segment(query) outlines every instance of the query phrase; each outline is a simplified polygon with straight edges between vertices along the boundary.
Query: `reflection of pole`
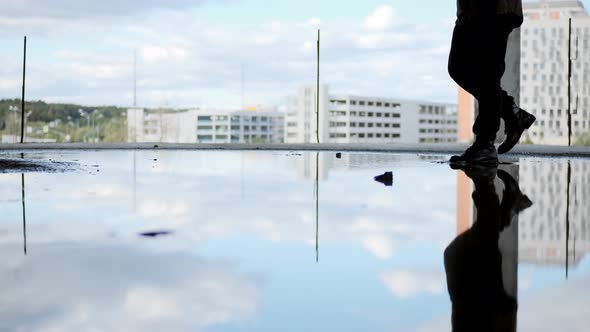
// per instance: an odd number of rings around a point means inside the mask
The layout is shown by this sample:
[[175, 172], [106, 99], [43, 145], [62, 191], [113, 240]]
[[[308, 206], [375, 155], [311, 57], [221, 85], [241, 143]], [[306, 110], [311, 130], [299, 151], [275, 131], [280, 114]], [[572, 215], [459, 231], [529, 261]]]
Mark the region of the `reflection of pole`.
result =
[[137, 212], [137, 197], [136, 192], [137, 194], [136, 185], [136, 163], [137, 165], [136, 158], [136, 150], [134, 150], [133, 153], [133, 202], [134, 212]]
[[241, 165], [240, 176], [240, 184], [241, 198], [243, 201], [244, 197], [244, 153], [241, 153], [241, 160], [240, 167]]
[[[23, 237], [24, 255], [27, 255], [27, 247], [26, 226], [26, 216], [25, 195], [25, 180], [24, 173], [21, 173], [21, 178], [22, 208], [23, 230]], [[25, 154], [21, 153], [21, 159], [24, 159], [24, 155]]]
[[24, 255], [27, 255], [27, 246], [26, 225], [26, 220], [25, 193], [25, 177], [23, 172], [21, 175], [22, 196], [22, 208], [23, 228], [24, 249]]
[[315, 189], [315, 200], [316, 206], [315, 205], [316, 226], [316, 262], [319, 262], [319, 152], [316, 152], [316, 166]]
[[569, 247], [570, 227], [570, 218], [569, 214], [570, 206], [570, 196], [571, 174], [571, 163], [572, 162], [568, 161], [567, 178], [567, 182], [566, 205], [566, 280], [569, 276]]
[[568, 119], [568, 146], [571, 146], [572, 132], [572, 125], [571, 102], [571, 86], [572, 68], [571, 45], [572, 21], [569, 17], [569, 22], [568, 45], [568, 92], [567, 99], [568, 105], [567, 109]]

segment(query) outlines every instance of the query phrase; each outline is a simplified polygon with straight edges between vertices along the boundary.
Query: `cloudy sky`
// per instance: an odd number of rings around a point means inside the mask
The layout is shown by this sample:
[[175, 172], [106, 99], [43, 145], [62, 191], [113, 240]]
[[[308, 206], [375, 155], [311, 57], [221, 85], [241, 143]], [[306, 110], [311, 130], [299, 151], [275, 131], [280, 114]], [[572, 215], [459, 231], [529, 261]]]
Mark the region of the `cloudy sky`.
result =
[[331, 85], [333, 91], [337, 92], [454, 102], [456, 89], [445, 70], [454, 17], [455, 0], [394, 1], [372, 0], [343, 2], [334, 0], [277, 0], [272, 2], [261, 0], [131, 0], [127, 1], [3, 0], [0, 17], [0, 98], [18, 96], [21, 84], [22, 37], [25, 33], [29, 36], [28, 98], [96, 105], [112, 104], [126, 106], [133, 102], [133, 53], [138, 52], [138, 99], [140, 106], [194, 107], [198, 106], [241, 107], [242, 67], [245, 79], [245, 104], [282, 104], [285, 95], [293, 92], [298, 86], [315, 81], [315, 51], [316, 29], [322, 28], [322, 81]]
[[133, 52], [138, 51], [139, 104], [145, 106], [167, 106], [176, 107], [199, 106], [239, 107], [241, 103], [241, 75], [244, 67], [246, 104], [281, 104], [285, 96], [304, 83], [315, 82], [315, 50], [316, 30], [321, 27], [323, 38], [323, 82], [330, 84], [334, 92], [454, 101], [454, 87], [446, 75], [446, 59], [454, 12], [454, 1], [427, 0], [417, 5], [411, 2], [374, 0], [343, 3], [335, 0], [311, 1], [216, 0], [82, 1], [3, 0], [0, 16], [0, 98], [20, 95], [22, 56], [22, 35], [27, 34], [29, 39], [28, 98], [91, 104], [113, 104], [125, 106], [132, 103]]

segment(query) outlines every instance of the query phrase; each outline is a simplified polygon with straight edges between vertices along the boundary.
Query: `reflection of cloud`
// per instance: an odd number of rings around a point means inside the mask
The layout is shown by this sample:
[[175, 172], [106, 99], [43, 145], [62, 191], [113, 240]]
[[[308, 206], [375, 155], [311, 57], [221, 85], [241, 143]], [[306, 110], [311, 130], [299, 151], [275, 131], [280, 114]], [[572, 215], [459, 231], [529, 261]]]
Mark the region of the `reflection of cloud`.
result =
[[[298, 181], [290, 159], [268, 153], [244, 154], [255, 158], [260, 162], [243, 161], [240, 153], [208, 153], [164, 152], [137, 152], [137, 175], [133, 175], [133, 154], [126, 152], [107, 152], [97, 154], [69, 156], [86, 164], [100, 164], [101, 173], [95, 177], [80, 173], [68, 174], [67, 181], [55, 178], [62, 175], [37, 175], [27, 184], [27, 197], [35, 199], [37, 208], [30, 210], [29, 216], [36, 243], [51, 243], [57, 239], [63, 241], [93, 241], [101, 237], [107, 239], [113, 234], [120, 241], [134, 241], [138, 233], [156, 229], [174, 230], [174, 236], [160, 241], [156, 250], [171, 250], [192, 248], [199, 243], [238, 235], [254, 236], [258, 239], [281, 242], [315, 243], [315, 219], [313, 191], [313, 181]], [[453, 221], [450, 217], [454, 208], [452, 198], [445, 200], [438, 197], [439, 192], [451, 189], [454, 185], [453, 178], [440, 177], [435, 174], [428, 178], [430, 189], [412, 185], [412, 194], [428, 201], [429, 208], [425, 209], [422, 201], [398, 192], [376, 187], [372, 181], [373, 170], [336, 174], [332, 180], [321, 183], [320, 218], [320, 239], [323, 244], [348, 242], [358, 244], [377, 259], [390, 259], [395, 256], [399, 247], [411, 242], [416, 243], [421, 241], [432, 243], [446, 242], [454, 233]], [[20, 176], [2, 175], [0, 180], [12, 185], [0, 186], [0, 199], [13, 199], [14, 217], [20, 210]], [[15, 230], [0, 234], [2, 241], [18, 241], [22, 234]], [[413, 181], [402, 169], [398, 174], [400, 186]], [[154, 157], [164, 172], [153, 172]], [[0, 225], [0, 229], [9, 229], [19, 224]], [[136, 195], [133, 191], [134, 177], [136, 181]]]
[[444, 273], [435, 271], [391, 271], [383, 273], [381, 277], [387, 288], [396, 296], [402, 298], [409, 298], [422, 293], [439, 294], [443, 293], [445, 289], [445, 277]]
[[579, 280], [564, 282], [561, 286], [546, 290], [540, 293], [525, 297], [520, 301], [518, 319], [519, 331], [523, 332], [534, 331], [560, 331], [577, 332], [588, 331], [588, 325], [590, 314], [590, 288], [587, 286], [590, 279], [588, 274]]
[[363, 246], [376, 257], [383, 260], [392, 258], [395, 250], [395, 245], [392, 240], [386, 237], [382, 236], [372, 236], [365, 238], [362, 242]]
[[[588, 317], [590, 317], [590, 289], [588, 285], [590, 275], [586, 275], [575, 281], [564, 281], [559, 285], [535, 291], [525, 292], [526, 296], [521, 296], [518, 301], [518, 311], [517, 316], [519, 332], [549, 331], [560, 331], [577, 332], [588, 331]], [[451, 311], [448, 314], [437, 318], [418, 327], [415, 331], [424, 332], [445, 332], [450, 331], [450, 323]], [[519, 281], [519, 288], [522, 288], [521, 281]], [[533, 278], [528, 275], [525, 279]]]
[[99, 331], [161, 331], [198, 330], [214, 324], [237, 321], [249, 317], [256, 311], [259, 291], [256, 283], [237, 274], [229, 264], [206, 261], [184, 254], [154, 254], [129, 247], [45, 245], [36, 247], [32, 256], [17, 259], [6, 254], [6, 246], [0, 252], [0, 286], [3, 298], [2, 312], [0, 316], [0, 330], [47, 331], [81, 331], [91, 329]]

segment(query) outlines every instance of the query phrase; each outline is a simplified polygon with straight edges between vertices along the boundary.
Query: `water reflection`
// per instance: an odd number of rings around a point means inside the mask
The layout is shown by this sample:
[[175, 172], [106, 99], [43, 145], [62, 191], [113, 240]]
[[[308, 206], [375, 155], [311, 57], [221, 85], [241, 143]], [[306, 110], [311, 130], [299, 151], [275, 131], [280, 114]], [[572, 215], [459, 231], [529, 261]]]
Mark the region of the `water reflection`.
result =
[[[474, 222], [470, 229], [459, 235], [445, 250], [444, 259], [448, 290], [452, 303], [452, 331], [516, 331], [517, 299], [517, 257], [510, 252], [517, 252], [518, 244], [517, 237], [506, 237], [513, 240], [509, 242], [501, 240], [503, 232], [510, 232], [511, 223], [517, 223], [517, 217], [519, 213], [532, 206], [530, 199], [521, 193], [518, 183], [508, 172], [494, 168], [464, 169], [465, 174], [472, 180], [474, 188], [472, 196], [475, 209]], [[504, 187], [503, 192], [495, 182], [496, 173]], [[510, 170], [517, 173], [518, 168], [514, 167]]]
[[[449, 331], [451, 311], [442, 252], [459, 233], [481, 228], [479, 203], [471, 197], [474, 182], [470, 177], [433, 162], [448, 157], [375, 154], [294, 153], [248, 152], [111, 151], [63, 154], [60, 159], [100, 166], [100, 172], [77, 172], [66, 174], [25, 173], [26, 186], [21, 174], [0, 174], [0, 208], [6, 221], [0, 224], [0, 290], [3, 295], [0, 330], [61, 331], [99, 330], [298, 331], [340, 330], [401, 331]], [[565, 313], [551, 310], [554, 298], [565, 309], [574, 331], [583, 331], [590, 306], [587, 283], [590, 279], [590, 263], [585, 254], [588, 217], [588, 172], [584, 173], [585, 160], [571, 160], [571, 187], [567, 189], [567, 161], [522, 159], [517, 169], [505, 167], [493, 183], [497, 197], [484, 185], [483, 192], [493, 196], [483, 211], [492, 203], [499, 209], [498, 246], [501, 262], [486, 268], [496, 273], [479, 278], [492, 284], [500, 266], [501, 280], [482, 293], [500, 299], [502, 286], [507, 298], [518, 298], [519, 332], [556, 330]], [[562, 249], [549, 260], [522, 252], [533, 247], [543, 254], [549, 245]], [[387, 187], [373, 181], [375, 175], [393, 171], [396, 186]], [[564, 280], [565, 249], [569, 241], [569, 281]], [[29, 231], [27, 258], [22, 255], [23, 231]], [[519, 195], [518, 186], [535, 204], [526, 210], [527, 200]], [[567, 243], [566, 215], [570, 215], [570, 239]], [[24, 206], [26, 210], [26, 230], [20, 225]], [[321, 223], [322, 261], [318, 266]], [[467, 282], [457, 287], [476, 287], [475, 281]], [[157, 236], [157, 240], [145, 239], [140, 233]], [[482, 271], [455, 272], [479, 276]], [[499, 257], [488, 250], [487, 257]], [[26, 206], [21, 202], [26, 190]], [[172, 232], [160, 237], [160, 231]]]

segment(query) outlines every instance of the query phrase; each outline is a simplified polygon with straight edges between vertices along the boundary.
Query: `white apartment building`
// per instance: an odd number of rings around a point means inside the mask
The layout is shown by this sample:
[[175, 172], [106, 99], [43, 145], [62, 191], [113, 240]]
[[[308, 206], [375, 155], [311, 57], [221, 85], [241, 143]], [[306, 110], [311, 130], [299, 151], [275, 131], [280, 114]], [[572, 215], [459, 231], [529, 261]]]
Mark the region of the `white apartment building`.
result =
[[[414, 101], [388, 98], [330, 94], [329, 85], [321, 85], [319, 91], [319, 130], [320, 142], [325, 143], [448, 143], [457, 141], [457, 119], [456, 106], [451, 104]], [[317, 98], [315, 86], [304, 86], [298, 89], [296, 96], [287, 97], [285, 121], [285, 143], [312, 143], [317, 142], [316, 131], [318, 121], [316, 111]]]
[[284, 114], [279, 111], [265, 111], [196, 111], [196, 143], [281, 143], [283, 139]]
[[149, 111], [139, 108], [127, 109], [128, 142], [138, 143], [147, 142], [178, 143], [188, 143], [195, 142], [196, 138], [196, 133], [194, 123], [194, 112], [186, 111], [157, 110]]
[[284, 136], [283, 128], [284, 124], [284, 114], [273, 109], [242, 111], [216, 110], [161, 111], [147, 111], [143, 109], [129, 109], [127, 112], [128, 142], [197, 143], [281, 143]]
[[542, 144], [567, 145], [568, 141], [568, 40], [569, 18], [572, 18], [572, 86], [571, 99], [572, 121], [572, 142], [575, 143], [576, 137], [590, 131], [590, 17], [580, 1], [557, 1], [543, 0], [541, 1], [524, 3], [525, 21], [521, 30], [521, 90], [520, 99], [522, 107], [536, 116], [538, 120], [528, 133], [528, 137], [532, 142]]

